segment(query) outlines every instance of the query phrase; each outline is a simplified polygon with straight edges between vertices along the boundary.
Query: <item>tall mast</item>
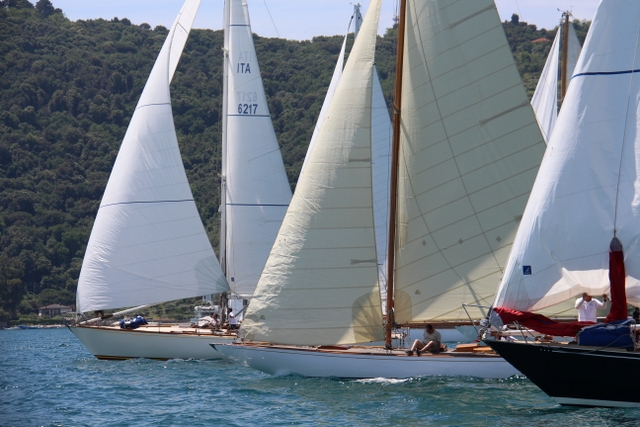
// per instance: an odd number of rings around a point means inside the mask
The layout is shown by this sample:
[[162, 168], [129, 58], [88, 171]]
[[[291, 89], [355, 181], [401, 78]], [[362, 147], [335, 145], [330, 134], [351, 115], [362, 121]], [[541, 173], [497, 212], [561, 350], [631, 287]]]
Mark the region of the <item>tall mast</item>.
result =
[[219, 256], [219, 260], [223, 273], [227, 276], [226, 251], [226, 179], [227, 135], [228, 94], [229, 46], [230, 8], [229, 1], [225, 1], [224, 6], [224, 33], [223, 56], [223, 89], [222, 112], [222, 127], [221, 150], [220, 199], [220, 205], [219, 209], [221, 219], [219, 241], [220, 239]]
[[[219, 238], [220, 242], [219, 253], [219, 261], [224, 277], [228, 276], [226, 257], [226, 226], [227, 216], [226, 207], [227, 149], [227, 126], [228, 110], [229, 54], [229, 46], [230, 42], [229, 37], [231, 9], [230, 0], [224, 1], [224, 28], [223, 59], [223, 88], [222, 111], [221, 159], [220, 188], [220, 225]], [[219, 303], [221, 308], [221, 322], [226, 321], [226, 309], [228, 298], [226, 294], [221, 294]]]
[[391, 334], [394, 320], [393, 309], [394, 305], [393, 296], [394, 292], [395, 246], [396, 224], [397, 193], [398, 175], [398, 165], [400, 140], [401, 102], [404, 43], [406, 15], [406, 0], [401, 0], [400, 5], [400, 13], [398, 27], [398, 36], [397, 57], [393, 120], [393, 134], [391, 158], [391, 177], [390, 200], [389, 225], [389, 232], [387, 256], [388, 260], [387, 264], [388, 268], [387, 273], [387, 295], [386, 304], [387, 320], [385, 326], [385, 347], [391, 348]]
[[562, 24], [562, 39], [561, 62], [561, 92], [560, 96], [561, 102], [563, 101], [565, 96], [568, 84], [567, 79], [567, 64], [568, 54], [569, 32], [569, 28], [571, 12], [567, 11], [563, 12], [562, 16], [564, 20]]
[[363, 18], [360, 11], [361, 6], [360, 3], [354, 5], [354, 11], [355, 31], [355, 36], [356, 38], [360, 30], [362, 24]]

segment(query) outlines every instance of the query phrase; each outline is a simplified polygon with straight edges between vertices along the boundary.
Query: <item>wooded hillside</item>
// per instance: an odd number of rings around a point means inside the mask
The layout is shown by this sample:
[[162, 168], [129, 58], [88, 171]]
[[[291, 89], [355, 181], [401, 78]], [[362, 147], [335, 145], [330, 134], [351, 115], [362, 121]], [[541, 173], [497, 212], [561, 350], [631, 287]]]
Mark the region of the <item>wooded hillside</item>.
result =
[[[48, 0], [39, 0], [35, 5], [26, 0], [2, 0], [0, 4], [0, 253], [0, 322], [38, 311], [37, 307], [53, 303], [74, 304], [76, 287], [85, 247], [109, 174], [136, 103], [168, 30], [163, 26], [133, 25], [127, 19], [71, 21]], [[171, 87], [175, 123], [186, 169], [201, 216], [212, 242], [217, 242], [219, 193], [217, 177], [220, 167], [222, 31], [192, 30]], [[341, 46], [342, 36], [316, 37], [310, 41], [295, 41], [254, 36], [255, 43], [271, 113], [292, 188], [295, 184]], [[515, 15], [504, 26], [527, 89], [532, 94], [555, 33], [519, 21]], [[376, 62], [387, 101], [391, 103], [395, 64], [396, 30], [390, 29], [378, 41]], [[589, 23], [575, 21], [574, 25], [582, 43]]]

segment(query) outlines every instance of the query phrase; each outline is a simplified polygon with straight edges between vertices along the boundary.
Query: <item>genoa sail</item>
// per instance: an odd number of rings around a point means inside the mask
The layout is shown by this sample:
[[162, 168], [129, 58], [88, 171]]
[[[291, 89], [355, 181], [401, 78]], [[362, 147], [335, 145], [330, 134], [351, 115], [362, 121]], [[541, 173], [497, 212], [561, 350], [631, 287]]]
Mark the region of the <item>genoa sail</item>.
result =
[[640, 254], [637, 236], [640, 213], [637, 208], [638, 199], [637, 172], [640, 157], [637, 138], [637, 116], [640, 81], [638, 77], [638, 46], [637, 17], [640, 11], [636, 4], [628, 5], [629, 12], [621, 15], [613, 2], [602, 2], [593, 21], [529, 200], [504, 277], [495, 300], [495, 306], [524, 311], [542, 311], [568, 300], [574, 299], [584, 292], [594, 295], [601, 295], [609, 290], [610, 242], [615, 235], [624, 247], [624, 269], [627, 302], [634, 305], [640, 305], [640, 265], [635, 261]]
[[377, 286], [378, 276], [373, 211], [371, 152], [372, 93], [376, 34], [381, 2], [376, 0], [372, 4], [347, 62], [327, 114], [300, 178], [294, 195], [238, 335], [250, 340], [303, 345], [337, 344], [382, 340], [380, 293]]
[[77, 294], [77, 312], [84, 312], [149, 304], [226, 291], [228, 286], [211, 246], [194, 201], [181, 158], [174, 126], [170, 100], [169, 84], [201, 1], [190, 0], [185, 3], [162, 48], [142, 93], [122, 143], [97, 214], [88, 244], [79, 279]]

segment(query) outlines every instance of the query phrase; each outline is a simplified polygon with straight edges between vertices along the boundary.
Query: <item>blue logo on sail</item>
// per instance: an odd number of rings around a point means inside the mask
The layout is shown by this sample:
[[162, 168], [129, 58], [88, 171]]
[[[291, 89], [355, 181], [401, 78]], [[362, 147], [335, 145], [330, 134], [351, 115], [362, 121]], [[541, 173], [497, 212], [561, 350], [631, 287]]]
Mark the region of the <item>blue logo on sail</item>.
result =
[[523, 275], [532, 275], [532, 270], [531, 266], [523, 266]]

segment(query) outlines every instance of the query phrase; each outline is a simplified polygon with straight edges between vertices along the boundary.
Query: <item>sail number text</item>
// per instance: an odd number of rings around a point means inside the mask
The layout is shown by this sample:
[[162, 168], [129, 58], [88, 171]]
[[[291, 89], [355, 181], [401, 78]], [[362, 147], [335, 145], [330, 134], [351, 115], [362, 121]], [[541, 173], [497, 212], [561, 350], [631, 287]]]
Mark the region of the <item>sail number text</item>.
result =
[[249, 115], [257, 113], [258, 103], [258, 97], [256, 92], [249, 92], [237, 91], [236, 93], [238, 102], [238, 114]]
[[252, 59], [251, 53], [247, 51], [243, 51], [238, 53], [237, 60], [236, 73], [244, 74], [245, 73], [251, 73], [251, 67], [250, 62]]
[[258, 106], [258, 104], [238, 104], [238, 114], [249, 115], [256, 114]]

